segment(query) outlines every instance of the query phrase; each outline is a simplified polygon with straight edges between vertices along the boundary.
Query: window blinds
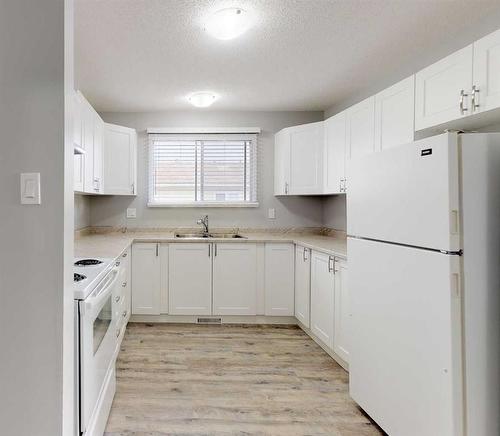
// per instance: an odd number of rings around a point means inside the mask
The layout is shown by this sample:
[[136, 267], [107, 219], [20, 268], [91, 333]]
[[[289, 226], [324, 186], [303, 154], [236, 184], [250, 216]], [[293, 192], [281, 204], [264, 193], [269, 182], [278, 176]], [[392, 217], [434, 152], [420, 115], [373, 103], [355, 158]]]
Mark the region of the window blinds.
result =
[[149, 134], [149, 206], [190, 205], [228, 205], [255, 205], [257, 201], [257, 134], [228, 134], [224, 135], [212, 134], [189, 135]]

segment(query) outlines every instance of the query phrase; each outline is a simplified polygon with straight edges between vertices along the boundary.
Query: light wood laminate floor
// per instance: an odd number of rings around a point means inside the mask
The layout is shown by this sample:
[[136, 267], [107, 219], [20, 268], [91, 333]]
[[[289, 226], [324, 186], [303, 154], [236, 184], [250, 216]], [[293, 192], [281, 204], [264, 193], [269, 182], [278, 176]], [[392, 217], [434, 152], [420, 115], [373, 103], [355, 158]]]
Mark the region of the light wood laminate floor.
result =
[[360, 410], [348, 396], [348, 374], [302, 331], [296, 326], [272, 326], [232, 325], [212, 326], [177, 324], [154, 324], [132, 323], [128, 326], [117, 363], [117, 390], [105, 435], [109, 436], [126, 435], [319, 435], [366, 436], [383, 434]]

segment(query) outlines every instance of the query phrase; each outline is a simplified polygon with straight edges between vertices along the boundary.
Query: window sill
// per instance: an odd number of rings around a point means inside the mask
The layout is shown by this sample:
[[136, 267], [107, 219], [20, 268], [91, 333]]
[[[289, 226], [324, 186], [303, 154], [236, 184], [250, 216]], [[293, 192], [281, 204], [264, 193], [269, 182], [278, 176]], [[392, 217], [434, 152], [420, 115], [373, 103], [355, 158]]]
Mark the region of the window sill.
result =
[[208, 202], [206, 203], [148, 203], [147, 206], [151, 208], [254, 208], [259, 207], [259, 202], [232, 203]]

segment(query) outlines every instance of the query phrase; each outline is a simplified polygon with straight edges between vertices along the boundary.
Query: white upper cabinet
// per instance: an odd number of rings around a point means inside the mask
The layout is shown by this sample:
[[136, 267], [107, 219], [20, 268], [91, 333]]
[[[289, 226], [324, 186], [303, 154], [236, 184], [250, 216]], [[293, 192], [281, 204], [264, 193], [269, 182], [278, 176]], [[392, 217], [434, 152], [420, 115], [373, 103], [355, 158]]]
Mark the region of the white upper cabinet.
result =
[[335, 291], [334, 306], [335, 310], [334, 321], [334, 341], [333, 349], [336, 354], [346, 362], [349, 363], [349, 346], [350, 334], [351, 314], [349, 293], [348, 286], [348, 270], [347, 261], [335, 258], [334, 272], [335, 276]]
[[323, 157], [324, 141], [323, 122], [319, 122], [293, 127], [289, 129], [290, 152], [290, 194], [294, 195], [307, 194], [321, 194], [323, 189]]
[[274, 195], [289, 195], [290, 166], [290, 148], [289, 133], [288, 129], [284, 129], [275, 134], [274, 157]]
[[323, 155], [324, 143], [323, 122], [318, 122], [283, 129], [275, 135], [275, 157], [274, 191], [275, 195], [314, 195], [323, 193]]
[[474, 43], [473, 87], [471, 90], [471, 108], [473, 113], [481, 112], [500, 107], [500, 30], [495, 32], [479, 40]]
[[103, 151], [104, 129], [104, 123], [99, 115], [95, 114], [94, 119], [94, 128], [93, 151], [93, 192], [98, 193], [103, 193], [103, 185], [102, 181], [103, 177]]
[[213, 315], [256, 315], [257, 295], [257, 249], [256, 244], [250, 243], [216, 243], [213, 247]]
[[[212, 288], [211, 284], [212, 278], [212, 244], [202, 243], [175, 243], [169, 244], [168, 265], [168, 305], [170, 314], [179, 315], [210, 315], [212, 312]], [[135, 287], [133, 291], [135, 294]]]
[[265, 243], [265, 315], [272, 316], [294, 316], [294, 244], [284, 243]]
[[297, 245], [295, 249], [295, 316], [305, 327], [310, 328], [310, 265], [311, 249]]
[[331, 117], [324, 122], [324, 194], [336, 194], [344, 192], [345, 168], [346, 144], [346, 112], [345, 111]]
[[334, 294], [335, 288], [334, 261], [334, 257], [313, 250], [311, 260], [311, 331], [327, 346], [333, 350], [334, 334], [334, 310], [335, 298]]
[[422, 70], [416, 74], [415, 119], [415, 129], [419, 130], [434, 126], [464, 117], [471, 114], [469, 94], [472, 86], [473, 62], [473, 45], [469, 45]]
[[104, 185], [104, 191], [106, 194], [119, 195], [133, 195], [137, 194], [136, 171], [137, 134], [134, 129], [105, 123], [104, 128], [104, 167], [103, 171]]
[[414, 138], [415, 76], [413, 75], [382, 91], [375, 96], [375, 150], [380, 151], [401, 144], [412, 142]]
[[353, 106], [346, 110], [346, 155], [348, 160], [364, 156], [375, 151], [374, 142], [375, 103], [375, 97], [372, 96]]

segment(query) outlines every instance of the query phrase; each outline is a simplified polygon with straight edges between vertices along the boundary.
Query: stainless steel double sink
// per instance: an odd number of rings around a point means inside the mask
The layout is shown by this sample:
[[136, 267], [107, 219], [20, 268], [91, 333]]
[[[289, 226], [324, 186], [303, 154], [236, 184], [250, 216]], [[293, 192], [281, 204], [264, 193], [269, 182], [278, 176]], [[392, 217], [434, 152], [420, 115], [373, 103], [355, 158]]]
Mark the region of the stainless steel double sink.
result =
[[236, 233], [175, 233], [174, 236], [175, 238], [192, 239], [248, 239], [243, 236]]

